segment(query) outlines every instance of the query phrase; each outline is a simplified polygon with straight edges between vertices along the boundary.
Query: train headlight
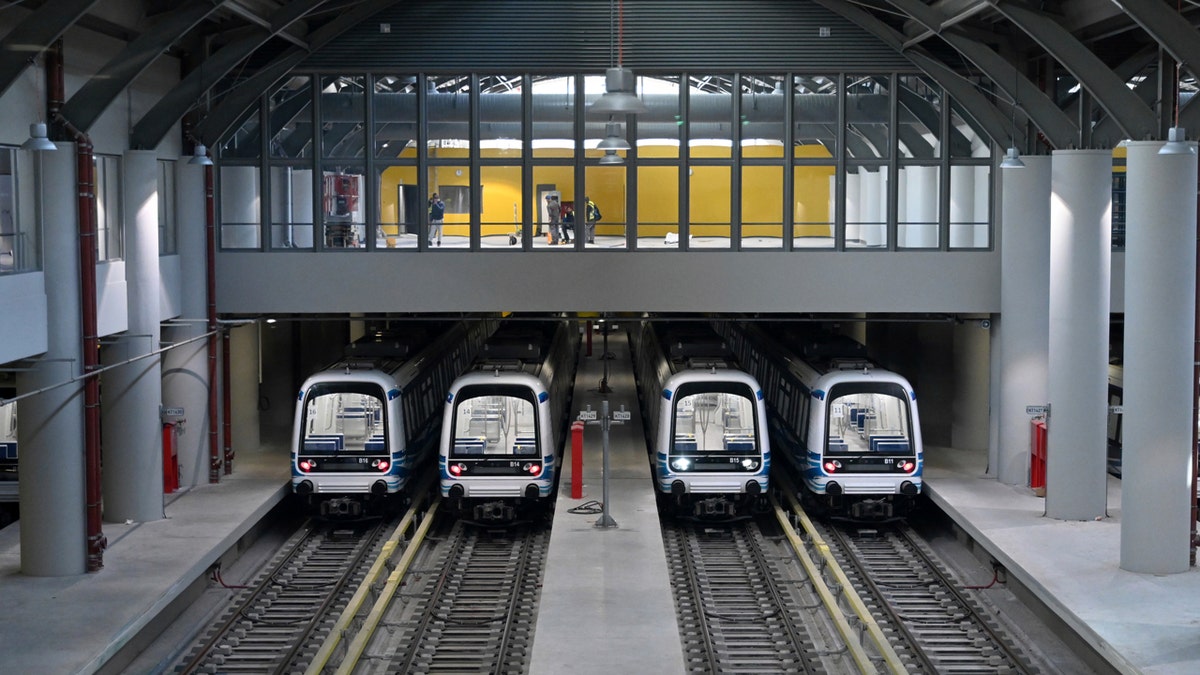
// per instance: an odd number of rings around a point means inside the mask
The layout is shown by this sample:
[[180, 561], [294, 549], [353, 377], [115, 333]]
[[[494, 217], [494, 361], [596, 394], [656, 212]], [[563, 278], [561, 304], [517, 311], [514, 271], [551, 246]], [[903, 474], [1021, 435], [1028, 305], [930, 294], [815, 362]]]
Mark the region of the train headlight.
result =
[[671, 462], [672, 468], [678, 471], [686, 471], [690, 469], [692, 465], [692, 461], [687, 458], [677, 458]]
[[908, 460], [904, 460], [898, 463], [899, 469], [904, 472], [911, 472], [915, 467], [915, 462]]
[[298, 465], [301, 471], [306, 472], [310, 472], [315, 469], [316, 463], [311, 460], [305, 459], [299, 461]]
[[528, 473], [533, 476], [537, 476], [541, 474], [542, 468], [541, 464], [537, 463], [527, 463], [522, 467], [524, 471]]
[[760, 465], [758, 461], [754, 459], [750, 458], [746, 458], [741, 461], [741, 465], [748, 470], [756, 470]]
[[836, 460], [826, 460], [823, 465], [826, 472], [829, 473], [833, 473], [841, 469], [842, 465], [840, 461]]
[[381, 472], [386, 472], [390, 467], [390, 461], [386, 459], [378, 459], [372, 462], [372, 466]]
[[448, 472], [452, 475], [456, 477], [461, 476], [465, 468], [464, 464], [459, 463], [457, 464], [452, 464], [448, 466]]

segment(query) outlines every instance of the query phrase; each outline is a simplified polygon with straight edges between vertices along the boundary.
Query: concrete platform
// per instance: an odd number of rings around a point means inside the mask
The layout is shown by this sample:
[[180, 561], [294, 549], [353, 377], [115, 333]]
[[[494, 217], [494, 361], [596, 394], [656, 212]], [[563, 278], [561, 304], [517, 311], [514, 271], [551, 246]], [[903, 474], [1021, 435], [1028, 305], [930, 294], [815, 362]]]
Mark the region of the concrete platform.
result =
[[1110, 663], [1118, 672], [1163, 675], [1189, 675], [1200, 672], [1200, 570], [1171, 575], [1149, 575], [1120, 570], [1121, 482], [1112, 476], [1108, 477], [1107, 518], [1092, 522], [1064, 521], [1044, 517], [1044, 500], [1027, 487], [1004, 485], [986, 476], [987, 453], [939, 448], [926, 448], [926, 492], [964, 530]]
[[569, 447], [560, 486], [538, 614], [530, 672], [535, 675], [570, 672], [579, 675], [622, 673], [684, 673], [682, 646], [668, 575], [665, 554], [626, 335], [613, 333], [609, 338], [608, 395], [598, 391], [604, 372], [604, 343], [598, 336], [593, 343], [592, 357], [582, 357], [576, 379], [573, 408], [601, 410], [601, 402], [608, 399], [611, 413], [623, 406], [633, 414], [627, 423], [610, 426], [608, 512], [616, 527], [596, 527], [602, 515], [586, 508], [584, 513], [571, 512], [603, 501], [603, 439], [600, 424], [585, 425], [582, 498], [571, 499], [572, 466]]
[[31, 577], [20, 573], [20, 520], [0, 532], [0, 674], [121, 672], [112, 658], [138, 637], [139, 632], [186, 592], [195, 581], [205, 582], [210, 567], [263, 519], [290, 489], [286, 449], [268, 449], [238, 453], [233, 473], [217, 484], [194, 487], [168, 496], [163, 520], [131, 524], [103, 523], [102, 531], [109, 541], [100, 572], [64, 577]]

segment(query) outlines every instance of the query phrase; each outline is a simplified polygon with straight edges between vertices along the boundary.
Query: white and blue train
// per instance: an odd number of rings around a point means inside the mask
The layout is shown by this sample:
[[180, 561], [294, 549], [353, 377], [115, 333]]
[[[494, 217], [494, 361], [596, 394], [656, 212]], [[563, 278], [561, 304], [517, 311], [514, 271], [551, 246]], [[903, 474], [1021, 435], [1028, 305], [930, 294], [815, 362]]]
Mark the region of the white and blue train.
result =
[[749, 515], [765, 507], [765, 499], [769, 484], [771, 453], [763, 391], [755, 377], [741, 369], [721, 337], [708, 324], [643, 321], [630, 330], [630, 343], [657, 491], [664, 510], [676, 516], [704, 518], [729, 518]]
[[0, 404], [0, 480], [8, 480], [8, 474], [15, 476], [17, 469], [18, 454], [17, 449], [17, 405], [14, 401], [9, 403]]
[[804, 501], [830, 516], [862, 520], [884, 520], [908, 515], [922, 489], [923, 449], [916, 395], [910, 383], [901, 375], [879, 367], [867, 358], [864, 346], [846, 337], [795, 325], [722, 322], [718, 327], [738, 356], [764, 384], [771, 415], [771, 433], [784, 459], [802, 479]]
[[299, 392], [292, 441], [292, 490], [322, 515], [354, 516], [383, 506], [389, 496], [404, 493], [415, 470], [432, 459], [441, 421], [440, 404], [451, 381], [469, 365], [495, 327], [494, 319], [440, 325], [418, 324], [401, 332], [373, 334], [348, 346], [344, 357], [306, 380]]
[[442, 496], [448, 500], [449, 510], [466, 519], [488, 523], [507, 522], [552, 511], [573, 391], [580, 339], [578, 327], [566, 321], [508, 321], [485, 344], [470, 369], [454, 381], [445, 397], [440, 447], [439, 468]]

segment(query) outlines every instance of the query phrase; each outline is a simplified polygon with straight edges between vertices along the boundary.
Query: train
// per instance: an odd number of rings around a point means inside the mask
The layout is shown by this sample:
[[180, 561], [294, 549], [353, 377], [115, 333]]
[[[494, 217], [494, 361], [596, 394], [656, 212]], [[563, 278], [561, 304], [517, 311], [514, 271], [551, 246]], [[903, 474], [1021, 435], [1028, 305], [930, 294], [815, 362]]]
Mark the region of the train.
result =
[[[7, 480], [6, 474], [16, 475], [18, 458], [17, 447], [17, 406], [15, 402], [0, 404], [0, 480]], [[0, 394], [5, 393], [0, 389]]]
[[906, 378], [869, 360], [864, 346], [848, 337], [812, 326], [731, 321], [715, 324], [751, 373], [764, 383], [770, 414], [770, 428], [783, 459], [801, 484], [801, 501], [826, 517], [862, 521], [881, 521], [905, 518], [912, 512], [923, 486], [923, 444], [915, 390]]
[[509, 523], [552, 513], [568, 426], [581, 336], [577, 325], [562, 320], [505, 322], [487, 341], [468, 370], [450, 385], [443, 408], [439, 461], [440, 488], [448, 511], [467, 521], [483, 523]]
[[732, 351], [712, 327], [702, 322], [658, 322], [646, 320], [635, 325], [629, 330], [635, 376], [660, 507], [668, 515], [700, 519], [729, 519], [752, 515], [765, 509], [771, 466], [771, 453], [764, 393], [757, 379], [738, 365]]
[[298, 394], [291, 445], [292, 489], [308, 509], [323, 516], [356, 517], [382, 510], [397, 495], [405, 495], [414, 472], [433, 459], [441, 421], [440, 404], [451, 381], [469, 365], [497, 325], [493, 318], [471, 321], [419, 324], [400, 330], [375, 331], [345, 348], [343, 357], [306, 379]]

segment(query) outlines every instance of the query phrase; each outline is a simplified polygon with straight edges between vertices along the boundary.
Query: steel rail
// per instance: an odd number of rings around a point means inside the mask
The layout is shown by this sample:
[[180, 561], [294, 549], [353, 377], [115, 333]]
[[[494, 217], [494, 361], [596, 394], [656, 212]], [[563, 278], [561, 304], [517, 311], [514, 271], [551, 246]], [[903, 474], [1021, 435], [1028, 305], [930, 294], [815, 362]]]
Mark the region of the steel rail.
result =
[[[427, 480], [416, 490], [412, 504], [400, 522], [383, 544], [380, 552], [361, 584], [349, 601], [305, 671], [306, 675], [317, 675], [324, 670], [339, 643], [364, 604], [373, 586], [381, 577], [404, 534], [416, 518], [432, 484], [432, 480]], [[428, 527], [423, 523], [418, 535], [409, 545], [405, 553], [407, 559], [404, 563], [405, 569], [411, 560], [408, 550], [415, 551]], [[433, 513], [437, 506], [436, 501], [427, 514], [426, 523], [430, 521]]]
[[[828, 570], [842, 590], [842, 594], [860, 623], [870, 637], [887, 670], [898, 675], [906, 674], [908, 670], [879, 625], [870, 610], [854, 590], [848, 578], [834, 557], [829, 547], [795, 497], [795, 488], [789, 479], [780, 472], [777, 480], [788, 501], [795, 516], [812, 543], [812, 548], [820, 554]], [[823, 589], [822, 596], [826, 593], [832, 594], [818, 568], [811, 560], [804, 545], [800, 543], [797, 552], [814, 582], [814, 586]], [[774, 493], [769, 496], [776, 509], [776, 514], [794, 546], [800, 541], [794, 535], [794, 531], [777, 500]], [[847, 638], [847, 645], [859, 642], [856, 636], [852, 641]], [[856, 662], [861, 658], [856, 654]]]

